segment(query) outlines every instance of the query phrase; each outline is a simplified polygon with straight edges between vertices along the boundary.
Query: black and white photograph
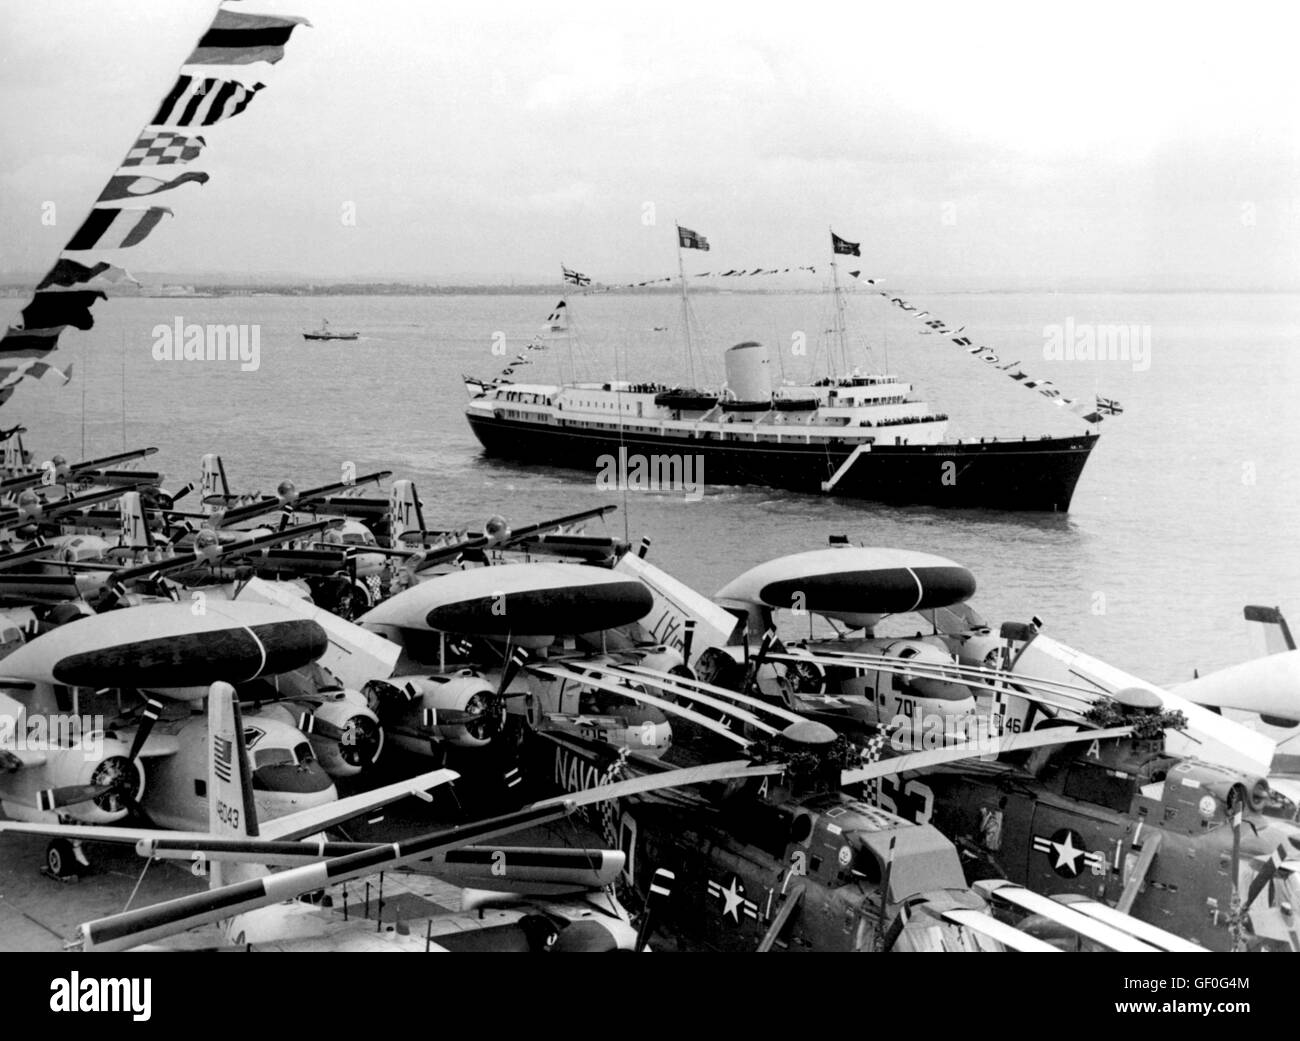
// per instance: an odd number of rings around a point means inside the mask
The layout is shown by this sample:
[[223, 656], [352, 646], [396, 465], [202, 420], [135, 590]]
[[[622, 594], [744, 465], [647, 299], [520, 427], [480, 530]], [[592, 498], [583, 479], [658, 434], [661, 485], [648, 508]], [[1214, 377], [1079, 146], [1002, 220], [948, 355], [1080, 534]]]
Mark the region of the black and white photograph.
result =
[[[1300, 93], [1294, 52], [1300, 15], [1291, 5], [958, 3], [431, 3], [426, 0], [3, 0], [0, 25], [0, 952], [62, 954], [30, 997], [35, 1010], [145, 1021], [176, 960], [100, 964], [89, 952], [1300, 953], [1300, 551]], [[1094, 961], [1083, 1023], [1284, 1014], [1287, 993], [1247, 967]], [[218, 976], [253, 981], [244, 959], [222, 959]], [[1062, 977], [1033, 961], [1024, 982]]]

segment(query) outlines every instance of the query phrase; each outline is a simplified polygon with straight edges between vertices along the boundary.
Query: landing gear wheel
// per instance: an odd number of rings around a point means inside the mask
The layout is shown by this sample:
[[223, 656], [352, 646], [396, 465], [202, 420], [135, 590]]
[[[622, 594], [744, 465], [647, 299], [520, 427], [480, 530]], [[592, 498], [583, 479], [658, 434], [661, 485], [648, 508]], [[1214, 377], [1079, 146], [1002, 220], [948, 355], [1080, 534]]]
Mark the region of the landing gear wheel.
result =
[[51, 841], [47, 846], [45, 854], [45, 861], [46, 867], [51, 874], [57, 878], [67, 878], [79, 875], [82, 869], [72, 843], [65, 839], [59, 838]]

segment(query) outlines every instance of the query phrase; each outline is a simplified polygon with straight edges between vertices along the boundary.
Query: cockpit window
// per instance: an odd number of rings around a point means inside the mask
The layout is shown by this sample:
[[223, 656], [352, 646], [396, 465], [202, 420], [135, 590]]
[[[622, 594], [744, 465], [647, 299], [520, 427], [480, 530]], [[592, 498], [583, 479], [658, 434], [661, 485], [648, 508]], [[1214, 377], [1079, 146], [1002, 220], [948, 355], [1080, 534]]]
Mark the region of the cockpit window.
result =
[[882, 881], [883, 875], [881, 865], [872, 851], [867, 848], [860, 848], [854, 860], [854, 874], [864, 879], [868, 884], [877, 885]]
[[[607, 691], [595, 688], [582, 687], [579, 692], [578, 713], [583, 715], [610, 716], [621, 718], [629, 725], [638, 725], [646, 723], [661, 724], [667, 721], [665, 714], [654, 706], [647, 706]], [[635, 689], [642, 693], [646, 693], [639, 684]]]
[[302, 742], [294, 747], [294, 754], [298, 763], [303, 764], [314, 760], [314, 754], [308, 742]]
[[292, 765], [295, 761], [293, 753], [283, 748], [262, 748], [253, 753], [254, 769], [260, 769], [267, 766], [284, 765]]

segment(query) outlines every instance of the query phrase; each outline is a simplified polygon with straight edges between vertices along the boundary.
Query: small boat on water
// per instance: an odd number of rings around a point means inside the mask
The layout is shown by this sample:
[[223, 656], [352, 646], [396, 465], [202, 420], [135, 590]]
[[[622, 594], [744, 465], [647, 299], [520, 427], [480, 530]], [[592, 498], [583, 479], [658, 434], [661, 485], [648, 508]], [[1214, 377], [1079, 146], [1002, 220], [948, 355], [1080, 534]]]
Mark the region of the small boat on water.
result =
[[328, 327], [328, 320], [323, 319], [321, 329], [303, 332], [303, 337], [307, 340], [356, 340], [360, 337], [357, 331], [343, 332], [331, 331]]

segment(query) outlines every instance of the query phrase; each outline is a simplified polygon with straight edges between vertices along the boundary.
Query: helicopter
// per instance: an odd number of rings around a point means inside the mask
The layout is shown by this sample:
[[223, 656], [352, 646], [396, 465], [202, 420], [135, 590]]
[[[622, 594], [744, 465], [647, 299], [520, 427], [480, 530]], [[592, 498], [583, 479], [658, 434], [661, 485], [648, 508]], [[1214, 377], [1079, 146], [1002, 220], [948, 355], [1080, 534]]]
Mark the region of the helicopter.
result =
[[[970, 933], [977, 922], [988, 926], [985, 902], [968, 890], [955, 846], [937, 828], [870, 804], [846, 789], [906, 768], [1129, 734], [1127, 725], [1100, 729], [1066, 723], [1049, 731], [1006, 735], [975, 746], [945, 747], [867, 763], [863, 751], [825, 725], [767, 701], [682, 677], [654, 676], [653, 670], [627, 669], [658, 689], [655, 695], [625, 692], [627, 698], [662, 705], [699, 729], [738, 746], [757, 763], [780, 762], [779, 772], [745, 784], [694, 791], [675, 789], [608, 807], [600, 817], [607, 844], [625, 853], [626, 902], [647, 899], [661, 867], [690, 883], [674, 887], [671, 899], [655, 913], [690, 946], [716, 950], [852, 950], [915, 949], [982, 949]], [[707, 765], [674, 769], [667, 757], [654, 757], [571, 733], [540, 731], [531, 763], [533, 777], [549, 776], [561, 791], [572, 792], [606, 785], [628, 771], [641, 778], [706, 769]], [[525, 667], [542, 673], [569, 672], [611, 685], [618, 670], [594, 665], [534, 663]], [[919, 918], [941, 934], [924, 941], [908, 932], [909, 913], [922, 905], [931, 912]]]
[[918, 822], [932, 823], [958, 845], [970, 881], [1003, 877], [1044, 895], [1080, 894], [1215, 950], [1300, 951], [1294, 916], [1300, 860], [1300, 826], [1264, 814], [1273, 797], [1266, 780], [1213, 764], [1167, 753], [1164, 724], [1178, 725], [1147, 690], [1135, 689], [1119, 692], [1114, 707], [1094, 709], [1094, 720], [1131, 708], [1149, 715], [1131, 737], [1092, 742], [1082, 752], [1069, 748], [1034, 753], [1022, 761], [968, 762], [922, 771], [903, 771], [879, 779], [866, 801]]

